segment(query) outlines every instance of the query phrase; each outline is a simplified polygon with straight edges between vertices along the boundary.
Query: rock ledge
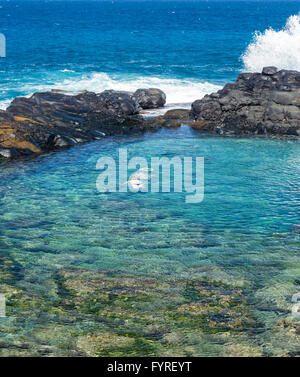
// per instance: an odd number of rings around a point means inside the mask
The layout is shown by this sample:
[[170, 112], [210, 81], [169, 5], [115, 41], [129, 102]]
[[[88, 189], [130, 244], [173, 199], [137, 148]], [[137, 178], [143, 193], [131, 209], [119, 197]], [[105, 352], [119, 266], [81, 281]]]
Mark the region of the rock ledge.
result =
[[265, 67], [261, 73], [244, 73], [239, 75], [234, 83], [226, 84], [223, 89], [210, 95], [206, 95], [203, 99], [195, 101], [192, 105], [192, 114], [195, 120], [202, 123], [201, 129], [212, 131], [222, 134], [230, 134], [239, 135], [243, 134], [256, 135], [289, 135], [300, 136], [300, 72], [289, 70], [282, 70], [278, 71], [276, 67]]
[[108, 90], [98, 94], [92, 92], [84, 91], [76, 94], [57, 90], [41, 93], [35, 93], [29, 98], [21, 97], [14, 99], [6, 111], [0, 110], [0, 158], [14, 158], [34, 153], [39, 153], [66, 147], [80, 143], [102, 138], [106, 136], [123, 134], [143, 131], [152, 128], [139, 113], [142, 108], [155, 108], [165, 105], [166, 95], [160, 89], [141, 89], [133, 93]]

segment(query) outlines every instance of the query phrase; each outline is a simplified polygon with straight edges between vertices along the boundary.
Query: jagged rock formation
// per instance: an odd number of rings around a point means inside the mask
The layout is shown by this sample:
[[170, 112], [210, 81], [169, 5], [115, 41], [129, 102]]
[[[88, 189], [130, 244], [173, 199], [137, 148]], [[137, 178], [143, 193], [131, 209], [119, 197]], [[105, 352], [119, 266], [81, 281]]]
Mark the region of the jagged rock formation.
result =
[[203, 99], [195, 101], [192, 105], [192, 114], [197, 123], [197, 128], [213, 131], [223, 134], [246, 134], [255, 135], [259, 134], [276, 135], [291, 135], [300, 136], [300, 72], [288, 70], [282, 70], [278, 71], [276, 67], [265, 67], [261, 73], [244, 73], [239, 75], [234, 83], [226, 84], [223, 89], [210, 95], [206, 95]]
[[57, 90], [49, 92], [33, 94], [30, 98], [20, 97], [13, 101], [6, 111], [0, 111], [0, 157], [11, 158], [33, 153], [38, 153], [69, 146], [79, 143], [101, 138], [107, 135], [115, 135], [127, 133], [134, 131], [141, 131], [149, 127], [139, 113], [140, 109], [144, 107], [146, 102], [151, 107], [163, 106], [165, 102], [165, 94], [158, 89], [143, 90], [140, 98], [140, 91], [133, 93], [111, 91], [105, 91], [99, 94], [91, 92], [82, 92], [76, 95]]

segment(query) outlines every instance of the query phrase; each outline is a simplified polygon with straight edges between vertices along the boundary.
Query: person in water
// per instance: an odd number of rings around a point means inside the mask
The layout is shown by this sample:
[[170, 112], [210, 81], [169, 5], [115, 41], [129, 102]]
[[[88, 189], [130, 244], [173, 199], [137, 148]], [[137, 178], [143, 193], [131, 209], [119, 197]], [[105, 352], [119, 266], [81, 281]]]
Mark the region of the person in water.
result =
[[131, 177], [129, 181], [126, 182], [131, 185], [132, 188], [136, 190], [140, 189], [144, 187], [142, 181], [134, 176], [132, 177]]
[[149, 176], [148, 171], [152, 171], [154, 169], [142, 168], [133, 175], [130, 177], [129, 181], [126, 182], [126, 184], [130, 184], [130, 185], [134, 190], [138, 190], [144, 188], [144, 184], [143, 184], [142, 180], [148, 180], [149, 178]]

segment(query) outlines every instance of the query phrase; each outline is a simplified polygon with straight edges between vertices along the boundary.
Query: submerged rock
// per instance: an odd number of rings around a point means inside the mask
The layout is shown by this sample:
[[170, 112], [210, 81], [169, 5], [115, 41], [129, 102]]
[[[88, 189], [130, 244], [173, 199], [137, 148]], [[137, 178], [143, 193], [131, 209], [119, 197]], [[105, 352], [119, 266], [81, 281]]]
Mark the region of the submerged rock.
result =
[[178, 128], [180, 127], [182, 123], [181, 120], [176, 118], [172, 119], [166, 118], [163, 116], [157, 116], [159, 117], [150, 118], [145, 120], [145, 121], [147, 125], [148, 129], [152, 129], [156, 130], [163, 127], [166, 128]]
[[294, 224], [291, 229], [292, 231], [296, 233], [300, 233], [300, 224]]
[[202, 122], [202, 129], [213, 131], [223, 134], [254, 134], [289, 135], [300, 136], [300, 72], [289, 70], [282, 70], [278, 71], [276, 67], [265, 67], [261, 73], [244, 73], [239, 75], [234, 83], [227, 84], [219, 91], [210, 95], [206, 95], [203, 99], [195, 101], [192, 105], [192, 115], [197, 121]]
[[125, 134], [134, 131], [144, 131], [147, 127], [144, 118], [138, 114], [141, 107], [154, 108], [164, 105], [166, 97], [164, 93], [157, 89], [142, 89], [134, 94], [130, 93], [107, 90], [99, 94], [85, 91], [76, 94], [57, 90], [41, 93], [35, 93], [29, 98], [21, 97], [14, 99], [6, 111], [0, 111], [0, 158], [11, 158], [30, 153], [37, 153], [67, 147], [79, 143], [101, 138], [105, 136]]

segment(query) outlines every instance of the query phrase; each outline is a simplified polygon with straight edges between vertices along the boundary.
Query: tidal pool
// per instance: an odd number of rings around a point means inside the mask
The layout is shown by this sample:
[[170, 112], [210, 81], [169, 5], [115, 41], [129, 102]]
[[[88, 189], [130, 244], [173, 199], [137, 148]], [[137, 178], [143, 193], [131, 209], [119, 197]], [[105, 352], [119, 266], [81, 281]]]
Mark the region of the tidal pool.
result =
[[[175, 130], [163, 130], [157, 133], [138, 136], [110, 138], [26, 160], [0, 164], [0, 293], [5, 294], [7, 317], [0, 319], [0, 356], [37, 356], [294, 356], [299, 354], [299, 320], [292, 315], [292, 295], [300, 291], [300, 233], [299, 229], [300, 179], [300, 141], [256, 138], [224, 138], [203, 135], [186, 127]], [[205, 187], [204, 202], [186, 205], [184, 193], [99, 193], [96, 188], [98, 158], [104, 155], [117, 157], [119, 148], [127, 148], [129, 156], [168, 156], [203, 156], [205, 160]]]

